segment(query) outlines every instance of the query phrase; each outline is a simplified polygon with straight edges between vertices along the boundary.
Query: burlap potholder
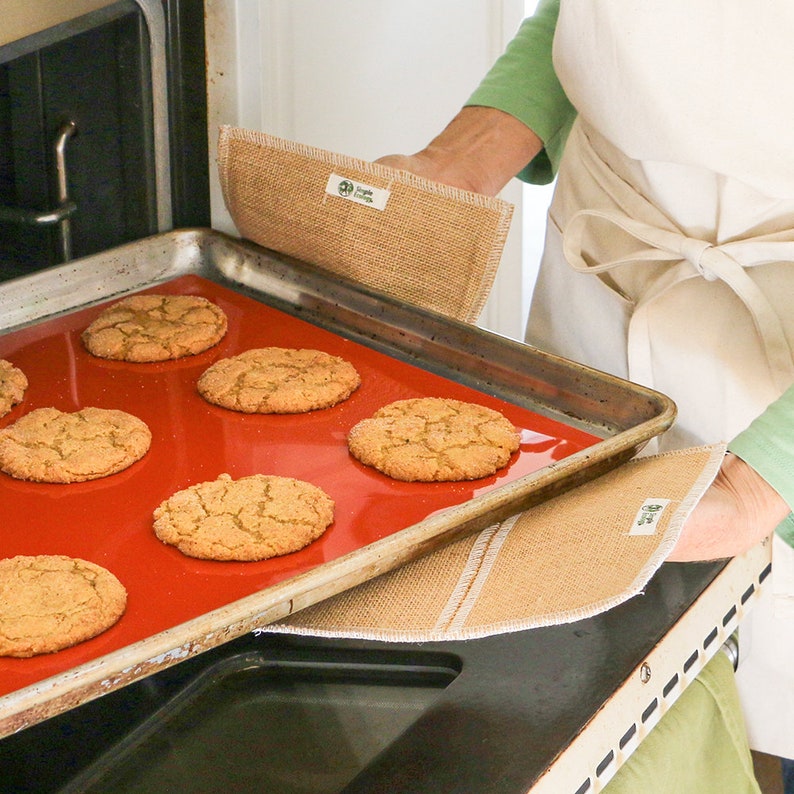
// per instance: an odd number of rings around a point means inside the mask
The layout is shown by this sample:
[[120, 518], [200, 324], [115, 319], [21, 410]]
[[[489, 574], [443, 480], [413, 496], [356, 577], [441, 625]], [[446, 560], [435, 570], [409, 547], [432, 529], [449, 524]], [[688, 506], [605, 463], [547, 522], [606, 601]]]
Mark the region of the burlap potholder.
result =
[[725, 452], [724, 444], [675, 451], [635, 459], [598, 478], [479, 533], [453, 543], [422, 558], [265, 627], [261, 631], [406, 642], [468, 639], [585, 619], [613, 607], [640, 592], [673, 548], [686, 518], [716, 475]]
[[406, 172], [246, 129], [224, 126], [220, 130], [218, 153], [220, 182], [226, 206], [241, 236], [265, 247], [325, 269], [406, 302], [467, 322], [477, 321], [491, 288], [509, 227], [513, 208], [508, 202], [435, 183]]

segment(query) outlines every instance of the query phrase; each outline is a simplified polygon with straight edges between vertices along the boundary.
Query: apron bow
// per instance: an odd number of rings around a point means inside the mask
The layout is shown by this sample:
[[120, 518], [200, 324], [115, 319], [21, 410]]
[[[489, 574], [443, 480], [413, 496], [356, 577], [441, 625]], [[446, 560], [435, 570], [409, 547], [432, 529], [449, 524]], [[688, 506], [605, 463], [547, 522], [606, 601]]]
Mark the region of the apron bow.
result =
[[713, 281], [719, 277], [703, 263], [704, 256], [714, 247], [710, 243], [693, 238], [684, 238], [681, 252], [684, 258], [691, 263], [702, 277], [708, 281]]
[[[582, 210], [571, 216], [563, 231], [563, 250], [567, 261], [578, 272], [592, 274], [604, 273], [622, 265], [667, 262], [671, 264], [649, 282], [643, 293], [636, 301], [629, 326], [628, 355], [629, 374], [632, 380], [653, 387], [648, 309], [651, 303], [674, 286], [692, 278], [700, 277], [711, 282], [720, 280], [732, 290], [747, 308], [763, 346], [772, 378], [781, 393], [794, 381], [794, 358], [780, 318], [764, 293], [745, 270], [755, 266], [783, 261], [794, 261], [794, 240], [791, 232], [770, 235], [716, 245], [634, 219], [617, 210]], [[643, 244], [629, 256], [607, 262], [593, 263], [585, 259], [584, 243], [586, 231], [598, 220], [613, 225]]]

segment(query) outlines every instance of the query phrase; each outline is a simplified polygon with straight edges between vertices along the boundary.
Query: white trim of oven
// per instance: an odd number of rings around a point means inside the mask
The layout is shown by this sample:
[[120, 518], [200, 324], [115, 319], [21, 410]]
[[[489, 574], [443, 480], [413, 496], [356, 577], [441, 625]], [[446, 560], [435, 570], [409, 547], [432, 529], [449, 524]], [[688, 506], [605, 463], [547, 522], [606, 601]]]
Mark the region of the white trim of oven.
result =
[[730, 561], [687, 611], [593, 717], [537, 782], [530, 789], [528, 794], [597, 794], [601, 791], [688, 686], [706, 665], [728, 642], [745, 616], [756, 602], [761, 588], [770, 584], [771, 558], [771, 543], [764, 541], [745, 554]]

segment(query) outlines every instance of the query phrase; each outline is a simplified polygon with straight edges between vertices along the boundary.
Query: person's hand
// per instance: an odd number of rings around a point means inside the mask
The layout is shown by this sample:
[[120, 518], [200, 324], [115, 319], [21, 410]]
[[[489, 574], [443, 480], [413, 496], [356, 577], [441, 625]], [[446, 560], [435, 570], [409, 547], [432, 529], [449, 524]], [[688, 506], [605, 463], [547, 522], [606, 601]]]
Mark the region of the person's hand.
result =
[[729, 452], [724, 459], [717, 476], [687, 519], [680, 538], [668, 561], [700, 561], [732, 557], [742, 553], [773, 533], [776, 527], [791, 511], [779, 494], [753, 468]]
[[412, 155], [390, 155], [379, 158], [376, 162], [405, 171], [440, 183], [494, 197], [542, 148], [542, 142], [532, 130], [516, 118], [499, 110], [485, 107], [465, 107], [426, 148]]
[[464, 162], [451, 160], [447, 163], [444, 158], [434, 156], [430, 150], [427, 149], [412, 155], [390, 155], [377, 159], [376, 162], [399, 170], [406, 171], [429, 180], [465, 190], [490, 195], [495, 195], [499, 188], [491, 192], [492, 186], [485, 186], [486, 181], [481, 174], [471, 172]]

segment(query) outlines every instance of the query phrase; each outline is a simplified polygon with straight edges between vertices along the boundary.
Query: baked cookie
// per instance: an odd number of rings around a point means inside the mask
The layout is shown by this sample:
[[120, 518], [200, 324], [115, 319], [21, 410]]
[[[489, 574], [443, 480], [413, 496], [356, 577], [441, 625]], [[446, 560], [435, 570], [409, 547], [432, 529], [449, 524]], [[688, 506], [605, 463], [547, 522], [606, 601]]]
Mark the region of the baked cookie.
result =
[[152, 362], [169, 360], [201, 353], [218, 343], [227, 331], [227, 318], [222, 309], [207, 299], [199, 296], [142, 294], [127, 297], [106, 308], [82, 333], [82, 340], [89, 353], [101, 358], [134, 362]]
[[0, 359], [0, 417], [6, 415], [11, 409], [15, 405], [22, 401], [28, 382], [27, 378], [23, 372], [8, 361]]
[[309, 483], [291, 478], [258, 474], [234, 480], [227, 474], [221, 474], [217, 480], [200, 483], [178, 492], [163, 502], [154, 512], [154, 532], [160, 540], [176, 547], [185, 555], [202, 559], [244, 561], [261, 560], [298, 551], [321, 536], [334, 519], [334, 502], [323, 490]]
[[202, 374], [197, 383], [198, 391], [205, 400], [228, 409], [248, 413], [300, 413], [330, 407], [348, 398], [360, 385], [360, 375], [348, 361], [318, 350], [269, 347], [249, 350], [236, 356], [219, 360]]
[[124, 613], [127, 597], [125, 588], [114, 575], [104, 568], [88, 561], [59, 555], [19, 556], [0, 560], [0, 656], [25, 657], [58, 651], [94, 637], [114, 625]]
[[348, 437], [348, 446], [351, 454], [362, 463], [373, 467], [395, 479], [405, 481], [452, 481], [477, 479], [491, 475], [507, 464], [511, 456], [519, 447], [520, 436], [514, 426], [499, 412], [477, 404], [442, 398], [414, 398], [394, 402], [376, 411], [372, 417], [361, 421], [350, 430]]
[[89, 407], [69, 414], [49, 407], [36, 409], [18, 419], [15, 423], [0, 431], [0, 470], [18, 479], [52, 483], [72, 483], [101, 478], [121, 471], [144, 456], [151, 444], [151, 432], [143, 421], [125, 411]]

